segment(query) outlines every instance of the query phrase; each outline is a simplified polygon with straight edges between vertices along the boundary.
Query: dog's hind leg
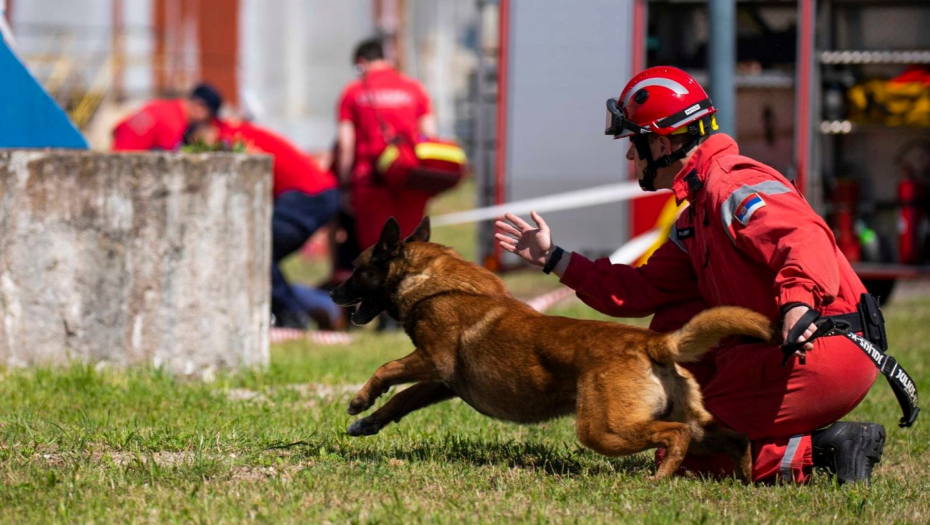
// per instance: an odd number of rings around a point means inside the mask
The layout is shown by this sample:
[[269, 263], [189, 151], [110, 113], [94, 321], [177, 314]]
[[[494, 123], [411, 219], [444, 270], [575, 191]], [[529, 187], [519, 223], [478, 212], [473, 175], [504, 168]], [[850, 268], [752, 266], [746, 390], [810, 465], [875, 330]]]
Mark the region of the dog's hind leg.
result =
[[351, 415], [356, 415], [370, 408], [376, 400], [393, 385], [421, 381], [426, 381], [438, 379], [436, 370], [431, 361], [418, 351], [414, 352], [403, 358], [382, 365], [352, 399], [347, 412]]
[[622, 456], [629, 455], [649, 449], [662, 447], [666, 448], [666, 457], [655, 476], [656, 481], [678, 471], [688, 449], [692, 432], [690, 426], [682, 423], [659, 421], [648, 421], [636, 423], [622, 428], [609, 428], [605, 421], [583, 424], [579, 412], [577, 435], [582, 444], [601, 454], [608, 456]]
[[[649, 379], [649, 364], [630, 366], [625, 365], [616, 369], [595, 370], [579, 382], [576, 411], [576, 432], [580, 442], [598, 453], [609, 456], [625, 456], [653, 448], [666, 448], [666, 457], [655, 476], [657, 480], [674, 473], [678, 470], [688, 450], [692, 435], [692, 427], [682, 422], [655, 420], [656, 401], [661, 401], [663, 393], [659, 384]], [[638, 373], [648, 381], [624, 382], [619, 378], [634, 376]]]
[[425, 381], [416, 384], [396, 394], [382, 407], [367, 417], [357, 420], [347, 429], [347, 434], [352, 436], [373, 435], [378, 433], [383, 427], [392, 422], [398, 422], [407, 415], [412, 412], [442, 401], [455, 397], [455, 393], [439, 381]]
[[748, 484], [751, 480], [752, 462], [750, 440], [745, 435], [723, 427], [712, 421], [703, 428], [703, 436], [692, 440], [687, 453], [697, 455], [725, 454], [733, 461], [735, 475], [741, 481]]

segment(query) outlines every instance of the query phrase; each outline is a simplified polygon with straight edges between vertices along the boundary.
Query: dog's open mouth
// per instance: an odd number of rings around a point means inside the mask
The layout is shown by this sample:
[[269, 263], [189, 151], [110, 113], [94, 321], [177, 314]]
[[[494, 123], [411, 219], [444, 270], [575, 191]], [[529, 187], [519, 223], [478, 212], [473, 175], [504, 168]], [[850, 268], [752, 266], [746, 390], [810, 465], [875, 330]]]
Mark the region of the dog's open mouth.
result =
[[332, 299], [337, 305], [348, 308], [354, 307], [350, 316], [350, 321], [356, 325], [363, 325], [369, 323], [386, 309], [385, 301], [376, 296], [362, 297], [352, 297], [352, 295], [346, 296], [343, 289], [337, 287], [331, 294]]
[[376, 306], [377, 301], [360, 301], [355, 304], [355, 309], [350, 318], [352, 323], [358, 326], [364, 325], [370, 322], [380, 314], [384, 309]]
[[362, 299], [358, 299], [345, 301], [339, 301], [334, 298], [334, 302], [339, 306], [344, 307], [349, 307], [354, 306], [358, 307], [362, 303]]

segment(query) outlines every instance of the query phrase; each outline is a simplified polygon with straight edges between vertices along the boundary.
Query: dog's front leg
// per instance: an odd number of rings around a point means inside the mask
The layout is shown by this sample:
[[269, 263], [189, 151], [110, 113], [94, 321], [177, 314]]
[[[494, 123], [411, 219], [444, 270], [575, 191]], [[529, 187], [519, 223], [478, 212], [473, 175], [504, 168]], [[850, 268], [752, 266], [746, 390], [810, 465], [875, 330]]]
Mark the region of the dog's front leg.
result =
[[393, 385], [421, 381], [426, 381], [438, 379], [435, 368], [429, 360], [417, 350], [408, 356], [382, 365], [353, 398], [349, 404], [348, 413], [355, 416], [371, 407], [375, 401], [379, 397]]
[[383, 427], [392, 422], [398, 422], [404, 417], [412, 412], [442, 401], [455, 397], [455, 393], [439, 381], [425, 381], [416, 384], [400, 392], [394, 396], [382, 407], [367, 417], [355, 421], [347, 430], [347, 434], [354, 436], [373, 435], [378, 433]]

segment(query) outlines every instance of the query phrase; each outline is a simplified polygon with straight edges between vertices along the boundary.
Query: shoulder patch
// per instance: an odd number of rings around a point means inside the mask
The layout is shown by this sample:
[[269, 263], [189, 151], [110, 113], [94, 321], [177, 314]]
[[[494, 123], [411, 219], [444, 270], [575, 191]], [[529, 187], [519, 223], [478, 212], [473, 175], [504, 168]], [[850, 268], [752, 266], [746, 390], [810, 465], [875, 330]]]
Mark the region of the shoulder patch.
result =
[[742, 224], [747, 225], [755, 211], [767, 205], [758, 193], [752, 193], [741, 202], [737, 207], [734, 213], [734, 218]]
[[734, 221], [746, 226], [755, 212], [767, 205], [761, 195], [770, 196], [792, 192], [787, 186], [776, 180], [768, 180], [752, 185], [743, 185], [732, 192], [725, 200], [721, 206], [720, 217], [723, 227], [732, 241], [735, 241]]

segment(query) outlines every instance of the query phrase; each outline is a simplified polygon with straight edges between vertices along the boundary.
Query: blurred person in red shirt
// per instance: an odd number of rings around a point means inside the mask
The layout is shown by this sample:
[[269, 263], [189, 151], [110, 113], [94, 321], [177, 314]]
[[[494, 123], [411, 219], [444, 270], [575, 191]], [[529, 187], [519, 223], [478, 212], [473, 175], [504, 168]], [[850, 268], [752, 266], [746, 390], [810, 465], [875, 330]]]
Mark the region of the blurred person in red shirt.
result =
[[197, 126], [188, 131], [184, 142], [191, 144], [202, 143], [210, 145], [220, 143], [221, 149], [230, 150], [241, 144], [248, 153], [265, 153], [274, 157], [273, 166], [272, 267], [272, 311], [275, 326], [288, 328], [307, 329], [311, 315], [319, 326], [325, 329], [337, 327], [341, 313], [325, 292], [314, 294], [302, 289], [296, 291], [286, 279], [280, 269], [281, 261], [302, 247], [315, 232], [334, 218], [338, 209], [338, 196], [334, 174], [320, 168], [316, 161], [283, 137], [269, 130], [250, 123], [214, 120]]
[[193, 89], [187, 98], [150, 101], [139, 110], [124, 119], [116, 125], [113, 131], [113, 151], [149, 151], [154, 150], [175, 151], [182, 143], [186, 130], [217, 118], [223, 102], [221, 95], [214, 87], [206, 83], [201, 83]]
[[354, 228], [360, 250], [364, 250], [376, 242], [387, 219], [393, 215], [399, 222], [404, 235], [411, 233], [423, 218], [428, 195], [424, 193], [390, 189], [380, 180], [375, 168], [376, 161], [387, 145], [386, 136], [398, 135], [414, 143], [419, 136], [436, 137], [437, 126], [428, 95], [420, 83], [397, 72], [385, 58], [381, 42], [369, 39], [358, 46], [354, 55], [354, 65], [359, 78], [345, 87], [338, 105], [337, 169], [340, 188], [344, 191], [343, 209], [354, 217]]

